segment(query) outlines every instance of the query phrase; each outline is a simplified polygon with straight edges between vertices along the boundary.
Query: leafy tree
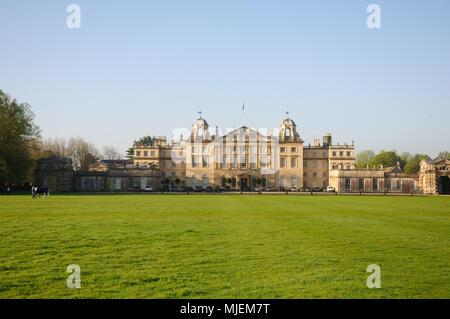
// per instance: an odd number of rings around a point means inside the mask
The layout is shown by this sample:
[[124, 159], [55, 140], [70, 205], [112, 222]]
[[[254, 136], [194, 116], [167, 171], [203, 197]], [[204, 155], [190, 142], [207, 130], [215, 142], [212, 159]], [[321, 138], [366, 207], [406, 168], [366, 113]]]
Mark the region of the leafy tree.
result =
[[440, 152], [438, 156], [444, 159], [450, 159], [450, 152], [446, 151], [442, 151], [444, 152]]
[[424, 159], [429, 159], [431, 158], [427, 155], [421, 154], [415, 154], [408, 162], [405, 166], [404, 169], [405, 173], [411, 174], [415, 174], [419, 171], [420, 167], [420, 162]]
[[370, 160], [372, 160], [375, 155], [375, 153], [371, 150], [366, 150], [360, 152], [356, 155], [355, 162], [357, 168], [366, 168], [366, 167]]
[[[154, 141], [152, 137], [148, 135], [147, 135], [134, 142], [135, 143], [143, 145], [153, 145], [154, 143]], [[134, 157], [134, 147], [135, 146], [131, 147], [126, 151], [126, 158], [131, 159]]]
[[33, 153], [40, 135], [40, 130], [34, 123], [34, 116], [29, 105], [25, 103], [18, 103], [16, 99], [12, 99], [11, 97], [0, 90], [0, 185], [11, 184], [18, 184], [30, 180], [35, 161], [34, 162]]
[[391, 167], [396, 166], [397, 162], [401, 162], [401, 158], [399, 157], [395, 151], [390, 151], [384, 152], [386, 151], [381, 151], [381, 152], [372, 158], [368, 163], [369, 167], [374, 167], [372, 166], [381, 167], [382, 164], [384, 168], [385, 167]]
[[408, 152], [403, 152], [400, 156], [401, 159], [400, 164], [401, 168], [404, 169], [405, 165], [412, 159], [415, 157], [410, 153]]

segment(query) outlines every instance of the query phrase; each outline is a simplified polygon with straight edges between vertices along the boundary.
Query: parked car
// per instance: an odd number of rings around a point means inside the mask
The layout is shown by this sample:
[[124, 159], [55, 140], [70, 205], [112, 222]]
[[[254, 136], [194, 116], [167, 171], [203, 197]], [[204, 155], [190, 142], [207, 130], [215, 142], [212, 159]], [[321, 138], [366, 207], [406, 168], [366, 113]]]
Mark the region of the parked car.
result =
[[149, 192], [153, 192], [153, 190], [151, 186], [146, 186], [144, 189], [144, 191]]
[[327, 188], [327, 192], [335, 192], [335, 188], [332, 186], [328, 186]]
[[296, 192], [297, 190], [297, 188], [295, 187], [291, 187], [290, 190], [292, 192]]
[[263, 190], [262, 189], [261, 187], [255, 187], [255, 192], [259, 192]]
[[315, 187], [311, 190], [314, 192], [322, 192], [323, 190], [323, 189], [318, 187]]
[[208, 193], [213, 192], [213, 188], [209, 186], [207, 187], [206, 187], [205, 191], [208, 192]]
[[264, 189], [263, 187], [263, 191], [270, 192], [274, 191], [275, 190], [269, 187], [265, 187]]
[[279, 186], [278, 188], [278, 192], [285, 192], [286, 190], [284, 186]]

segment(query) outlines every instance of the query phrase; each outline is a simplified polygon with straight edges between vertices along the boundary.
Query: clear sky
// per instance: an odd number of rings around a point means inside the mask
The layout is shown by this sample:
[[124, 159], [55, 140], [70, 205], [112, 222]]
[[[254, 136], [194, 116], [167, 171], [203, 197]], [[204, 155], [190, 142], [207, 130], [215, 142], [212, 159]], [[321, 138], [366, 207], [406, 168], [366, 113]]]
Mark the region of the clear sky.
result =
[[[57, 0], [49, 1], [0, 0], [0, 89], [24, 102], [31, 104], [44, 137], [62, 137], [81, 136], [99, 146], [112, 145], [124, 152], [135, 139], [148, 134], [169, 136], [175, 127], [190, 128], [200, 109], [211, 126], [236, 127], [242, 123], [241, 108], [245, 100], [247, 124], [255, 128], [277, 128], [287, 112], [296, 121], [301, 137], [308, 143], [328, 132], [332, 133], [335, 142], [356, 142], [357, 151], [366, 149], [408, 151], [436, 156], [439, 151], [450, 149], [450, 0], [418, 1], [392, 0], [266, 1], [262, 0], [156, 1]], [[366, 25], [367, 5], [375, 3], [381, 6], [381, 29], [369, 29]], [[66, 27], [67, 5], [77, 3], [81, 8], [81, 29], [70, 29]]]

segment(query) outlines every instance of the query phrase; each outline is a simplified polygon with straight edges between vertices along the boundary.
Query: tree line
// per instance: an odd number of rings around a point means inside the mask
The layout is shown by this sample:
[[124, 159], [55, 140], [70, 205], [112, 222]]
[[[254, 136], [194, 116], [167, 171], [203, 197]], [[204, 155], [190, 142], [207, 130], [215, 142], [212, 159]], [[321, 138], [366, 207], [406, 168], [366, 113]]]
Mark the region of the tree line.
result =
[[[423, 160], [428, 160], [432, 158], [428, 155], [424, 154], [412, 154], [408, 152], [404, 152], [398, 155], [395, 150], [391, 151], [385, 151], [383, 150], [376, 154], [371, 150], [366, 150], [358, 153], [355, 158], [355, 162], [356, 168], [364, 168], [368, 167], [371, 168], [376, 167], [378, 168], [382, 166], [385, 167], [391, 167], [396, 166], [398, 162], [400, 166], [404, 172], [410, 174], [415, 174], [419, 172], [420, 166], [420, 162]], [[447, 151], [443, 151], [438, 154], [439, 157], [447, 159], [450, 159], [450, 153]]]
[[72, 159], [74, 170], [88, 170], [90, 164], [97, 162], [100, 159], [121, 159], [122, 155], [113, 147], [109, 146], [105, 146], [102, 152], [93, 144], [79, 137], [73, 137], [66, 140], [62, 138], [46, 139], [42, 139], [40, 129], [34, 122], [34, 115], [29, 104], [25, 103], [19, 103], [17, 100], [0, 90], [0, 189], [6, 185], [20, 185], [33, 180], [33, 173], [35, 166], [36, 160], [40, 158], [54, 156], [64, 157]]

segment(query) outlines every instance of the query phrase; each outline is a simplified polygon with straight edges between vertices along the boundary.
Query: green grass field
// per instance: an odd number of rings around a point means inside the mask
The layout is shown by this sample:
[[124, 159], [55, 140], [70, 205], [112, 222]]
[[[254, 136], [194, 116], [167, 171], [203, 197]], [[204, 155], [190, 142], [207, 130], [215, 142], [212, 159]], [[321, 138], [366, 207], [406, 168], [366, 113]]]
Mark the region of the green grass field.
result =
[[[34, 200], [29, 196], [0, 196], [0, 298], [450, 298], [450, 197], [366, 196], [204, 195], [73, 195]], [[380, 264], [382, 289], [369, 289], [366, 285], [368, 264]], [[81, 289], [69, 289], [66, 285], [68, 264], [78, 264], [81, 268]]]

